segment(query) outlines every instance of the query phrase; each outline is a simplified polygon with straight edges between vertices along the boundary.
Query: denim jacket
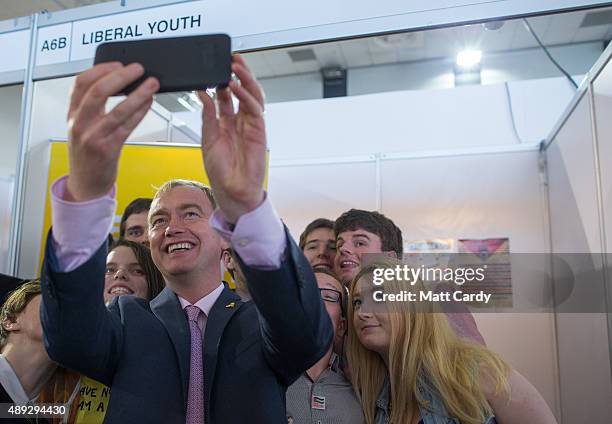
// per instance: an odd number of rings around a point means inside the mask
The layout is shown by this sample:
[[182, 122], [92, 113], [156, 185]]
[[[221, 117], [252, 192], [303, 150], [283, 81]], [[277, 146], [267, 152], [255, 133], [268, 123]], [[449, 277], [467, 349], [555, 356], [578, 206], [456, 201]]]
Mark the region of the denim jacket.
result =
[[[421, 420], [423, 424], [460, 424], [459, 420], [455, 418], [449, 417], [442, 401], [438, 394], [433, 391], [428, 389], [426, 384], [418, 380], [417, 387], [422, 397], [425, 401], [425, 405], [419, 405], [419, 409]], [[390, 382], [387, 375], [384, 381], [383, 387], [376, 402], [376, 407], [375, 424], [390, 424], [390, 412], [389, 408], [390, 394]], [[489, 416], [482, 424], [497, 424], [494, 416]]]

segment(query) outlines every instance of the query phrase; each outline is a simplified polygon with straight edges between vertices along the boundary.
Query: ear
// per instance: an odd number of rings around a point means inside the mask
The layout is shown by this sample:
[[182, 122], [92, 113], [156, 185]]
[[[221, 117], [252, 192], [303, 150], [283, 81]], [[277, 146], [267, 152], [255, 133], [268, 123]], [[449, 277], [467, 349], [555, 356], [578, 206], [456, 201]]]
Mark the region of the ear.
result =
[[384, 256], [396, 259], [400, 259], [395, 251], [386, 251], [382, 252]]
[[222, 253], [222, 261], [225, 268], [229, 270], [229, 269], [231, 262], [231, 257], [228, 251], [227, 250], [223, 250]]
[[7, 331], [10, 332], [20, 330], [20, 324], [16, 321], [14, 322], [9, 319], [5, 319], [2, 323], [3, 328]]
[[346, 332], [346, 318], [342, 317], [341, 318], [338, 324], [338, 328], [336, 330], [336, 337], [340, 338], [344, 337], [344, 336]]

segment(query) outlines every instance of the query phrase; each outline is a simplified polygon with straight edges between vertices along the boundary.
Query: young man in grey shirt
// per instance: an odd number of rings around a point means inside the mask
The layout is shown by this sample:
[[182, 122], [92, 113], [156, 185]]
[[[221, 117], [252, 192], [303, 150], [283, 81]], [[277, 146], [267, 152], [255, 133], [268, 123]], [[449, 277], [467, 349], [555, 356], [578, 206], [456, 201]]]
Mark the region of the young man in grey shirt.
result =
[[[327, 353], [316, 363], [298, 378], [288, 389], [286, 394], [288, 423], [297, 424], [359, 424], [364, 423], [364, 416], [351, 384], [346, 378], [339, 367], [339, 358], [333, 351], [333, 342]], [[342, 339], [346, 330], [346, 324], [343, 300], [345, 293], [342, 285], [334, 275], [329, 271], [320, 268], [314, 270], [320, 293], [332, 322], [335, 339]]]

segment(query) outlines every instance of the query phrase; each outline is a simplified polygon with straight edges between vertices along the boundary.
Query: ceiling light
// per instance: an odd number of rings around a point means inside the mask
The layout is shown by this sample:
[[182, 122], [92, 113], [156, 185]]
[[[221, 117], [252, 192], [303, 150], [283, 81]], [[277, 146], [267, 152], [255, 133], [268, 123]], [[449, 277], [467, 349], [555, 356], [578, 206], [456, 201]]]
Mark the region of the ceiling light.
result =
[[456, 59], [456, 62], [459, 67], [467, 69], [473, 67], [477, 65], [481, 62], [482, 56], [482, 50], [464, 50], [459, 52]]

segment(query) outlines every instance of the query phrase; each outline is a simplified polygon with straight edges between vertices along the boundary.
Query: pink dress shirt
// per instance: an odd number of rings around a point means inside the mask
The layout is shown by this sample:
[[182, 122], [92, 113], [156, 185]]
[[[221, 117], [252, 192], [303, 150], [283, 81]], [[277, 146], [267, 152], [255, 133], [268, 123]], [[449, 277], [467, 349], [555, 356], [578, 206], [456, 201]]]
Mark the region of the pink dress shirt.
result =
[[[63, 272], [71, 271], [88, 261], [107, 238], [112, 228], [116, 204], [114, 188], [104, 197], [84, 202], [69, 202], [63, 199], [66, 189], [66, 176], [55, 181], [51, 188], [52, 221], [53, 231], [52, 241], [59, 265], [58, 271]], [[225, 240], [230, 242], [233, 248], [248, 266], [264, 269], [279, 269], [287, 242], [282, 222], [266, 195], [262, 204], [252, 211], [240, 217], [232, 231], [229, 224], [223, 219], [221, 212], [217, 208], [210, 218], [210, 224]]]
[[[199, 315], [198, 320], [198, 326], [202, 334], [202, 338], [203, 338], [205, 330], [207, 318], [208, 318], [210, 311], [215, 303], [222, 292], [224, 288], [223, 284], [219, 284], [219, 286], [207, 295], [199, 300], [193, 305], [199, 308], [203, 313]], [[179, 296], [177, 296], [183, 310], [188, 306], [192, 304], [191, 303]]]

